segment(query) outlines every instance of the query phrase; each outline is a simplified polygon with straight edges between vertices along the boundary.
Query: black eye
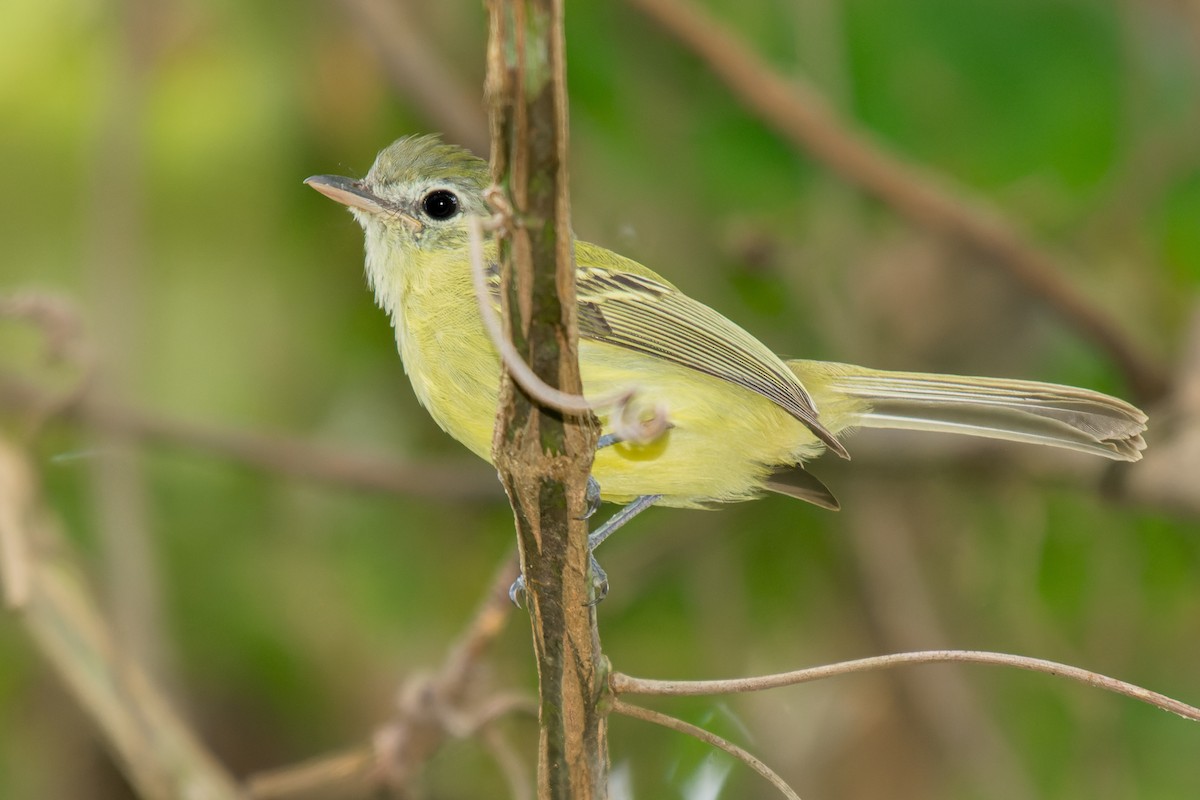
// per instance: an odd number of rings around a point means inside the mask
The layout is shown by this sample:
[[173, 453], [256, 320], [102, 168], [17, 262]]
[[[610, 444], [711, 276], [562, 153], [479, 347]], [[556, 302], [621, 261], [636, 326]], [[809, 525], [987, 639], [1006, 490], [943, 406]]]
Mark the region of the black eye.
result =
[[455, 194], [446, 190], [435, 190], [426, 195], [421, 202], [422, 209], [431, 218], [437, 220], [445, 220], [454, 216], [459, 211], [459, 201]]

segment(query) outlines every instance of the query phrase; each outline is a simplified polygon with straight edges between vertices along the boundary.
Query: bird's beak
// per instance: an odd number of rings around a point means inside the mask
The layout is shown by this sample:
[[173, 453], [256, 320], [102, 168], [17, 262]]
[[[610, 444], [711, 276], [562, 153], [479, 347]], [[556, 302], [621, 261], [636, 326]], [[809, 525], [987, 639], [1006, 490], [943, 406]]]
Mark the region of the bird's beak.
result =
[[331, 199], [348, 207], [361, 210], [371, 214], [393, 217], [398, 219], [410, 227], [419, 229], [420, 223], [408, 215], [403, 213], [368, 189], [362, 182], [336, 175], [318, 175], [307, 178], [304, 183]]

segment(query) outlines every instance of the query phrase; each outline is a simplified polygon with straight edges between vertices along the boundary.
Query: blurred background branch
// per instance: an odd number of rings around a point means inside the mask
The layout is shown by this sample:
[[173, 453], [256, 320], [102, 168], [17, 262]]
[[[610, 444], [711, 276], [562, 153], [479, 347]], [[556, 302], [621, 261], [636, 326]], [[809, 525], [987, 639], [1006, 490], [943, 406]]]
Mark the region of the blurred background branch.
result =
[[[787, 354], [898, 368], [1029, 377], [1123, 392], [1171, 388], [1152, 408], [1147, 460], [1126, 469], [1025, 449], [902, 435], [855, 435], [852, 463], [812, 465], [849, 507], [837, 516], [775, 498], [713, 512], [649, 511], [603, 557], [623, 588], [600, 607], [606, 650], [629, 673], [690, 676], [759, 674], [917, 643], [1028, 652], [1120, 675], [1183, 698], [1200, 694], [1200, 596], [1196, 287], [1200, 285], [1200, 53], [1195, 3], [963, 0], [690, 3], [765, 81], [780, 84], [781, 105], [813, 98], [830, 141], [900, 171], [899, 203], [933, 192], [934, 224], [898, 207], [844, 151], [837, 165], [714, 70], [715, 63], [641, 10], [643, 3], [570, 5], [573, 204], [579, 236], [637, 258]], [[101, 487], [107, 429], [133, 450], [149, 576], [155, 638], [196, 728], [230, 775], [252, 776], [326, 752], [298, 782], [318, 791], [379, 785], [389, 752], [369, 737], [402, 719], [397, 687], [429, 687], [511, 545], [511, 519], [490, 470], [445, 438], [411, 396], [390, 332], [363, 285], [361, 231], [299, 184], [315, 171], [359, 174], [394, 136], [435, 129], [485, 155], [482, 90], [486, 23], [478, 5], [371, 0], [308, 4], [99, 4], [54, 0], [0, 5], [0, 162], [5, 243], [0, 287], [0, 436], [13, 442], [87, 574], [131, 555], [105, 539], [99, 509], [124, 491]], [[1171, 718], [997, 669], [964, 674], [950, 710], [921, 706], [923, 676], [874, 674], [804, 692], [678, 701], [678, 717], [751, 747], [805, 798], [987, 796], [998, 785], [1044, 797], [1197, 795], [1193, 736]], [[0, 796], [127, 800], [133, 793], [106, 741], [43, 661], [18, 612], [0, 634]], [[510, 712], [463, 739], [458, 734], [533, 691], [526, 631], [502, 627], [472, 668], [468, 697], [443, 721], [440, 745], [406, 789], [446, 797], [528, 793], [532, 724]], [[712, 796], [775, 797], [768, 786], [692, 741], [614, 717], [613, 774], [637, 796], [675, 796], [702, 784]], [[1039, 257], [1147, 376], [1133, 379], [1114, 349], [1005, 270], [1004, 260], [952, 232], [955, 217], [981, 213]], [[5, 599], [18, 604], [40, 589], [31, 558], [57, 555], [0, 534]], [[0, 533], [14, 530], [13, 504], [0, 505]], [[365, 783], [325, 783], [339, 770]]]
[[815, 87], [797, 76], [781, 77], [715, 21], [686, 0], [629, 0], [693, 51], [727, 84], [737, 97], [775, 129], [854, 184], [890, 204], [899, 213], [916, 223], [986, 254], [988, 262], [1005, 271], [1032, 296], [1045, 303], [1111, 357], [1125, 375], [1135, 394], [1144, 402], [1160, 399], [1168, 389], [1168, 378], [1162, 368], [1111, 317], [1064, 277], [1066, 272], [1047, 252], [1029, 242], [1010, 221], [981, 201], [950, 185], [948, 179], [906, 162], [886, 150], [859, 127], [840, 117]]
[[96, 399], [86, 389], [59, 397], [32, 383], [0, 372], [0, 408], [26, 418], [38, 420], [60, 417], [90, 429], [122, 435], [138, 441], [142, 446], [153, 446], [225, 460], [270, 473], [355, 490], [413, 495], [450, 502], [498, 502], [503, 496], [487, 466], [466, 458], [406, 463], [388, 455], [361, 452], [292, 437], [185, 422]]
[[253, 775], [248, 780], [248, 794], [255, 800], [277, 800], [364, 796], [386, 787], [394, 797], [419, 796], [418, 780], [426, 765], [450, 737], [461, 738], [479, 735], [505, 753], [497, 758], [516, 787], [512, 793], [519, 800], [524, 791], [512, 773], [519, 770], [508, 763], [516, 756], [509, 756], [491, 724], [507, 713], [519, 710], [536, 717], [536, 705], [532, 697], [503, 698], [504, 704], [486, 713], [474, 724], [463, 726], [459, 721], [480, 711], [479, 682], [483, 659], [513, 612], [507, 591], [518, 575], [516, 559], [510, 555], [502, 561], [476, 613], [452, 647], [436, 673], [418, 675], [406, 680], [398, 693], [394, 718], [377, 728], [368, 744]]
[[375, 50], [398, 93], [410, 99], [425, 115], [433, 130], [441, 131], [450, 140], [485, 156], [488, 150], [487, 121], [478, 90], [473, 87], [469, 89], [456, 80], [442, 53], [432, 46], [407, 3], [384, 0], [339, 0], [357, 28], [361, 39]]
[[10, 598], [10, 606], [55, 673], [84, 708], [141, 797], [156, 800], [192, 797], [207, 800], [235, 800], [242, 796], [233, 779], [194, 736], [189, 724], [177, 715], [151, 677], [100, 614], [97, 598], [87, 585], [71, 547], [61, 535], [52, 513], [42, 505], [36, 476], [25, 456], [8, 442], [0, 438], [0, 507], [5, 511], [0, 523], [0, 536], [4, 541], [6, 589], [14, 574], [20, 574], [20, 593]]

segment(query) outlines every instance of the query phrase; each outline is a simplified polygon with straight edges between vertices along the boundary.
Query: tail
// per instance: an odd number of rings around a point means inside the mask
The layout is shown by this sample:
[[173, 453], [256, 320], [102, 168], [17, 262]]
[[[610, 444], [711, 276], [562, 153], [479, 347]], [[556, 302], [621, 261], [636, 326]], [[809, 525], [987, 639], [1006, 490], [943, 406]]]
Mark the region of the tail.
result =
[[814, 398], [821, 421], [836, 432], [854, 427], [904, 429], [955, 433], [1059, 447], [1122, 461], [1138, 461], [1142, 456], [1147, 416], [1135, 407], [1119, 399], [1092, 390], [1028, 381], [880, 371], [846, 364], [798, 360], [787, 363]]

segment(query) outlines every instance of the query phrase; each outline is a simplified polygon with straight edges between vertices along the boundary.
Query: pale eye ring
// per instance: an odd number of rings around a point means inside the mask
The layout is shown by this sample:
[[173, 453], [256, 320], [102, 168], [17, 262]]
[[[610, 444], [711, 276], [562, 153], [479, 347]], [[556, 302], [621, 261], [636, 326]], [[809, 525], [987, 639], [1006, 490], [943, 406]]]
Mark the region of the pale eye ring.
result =
[[453, 192], [443, 189], [438, 189], [428, 193], [421, 201], [421, 207], [426, 215], [435, 220], [446, 220], [451, 218], [459, 212], [459, 200]]

